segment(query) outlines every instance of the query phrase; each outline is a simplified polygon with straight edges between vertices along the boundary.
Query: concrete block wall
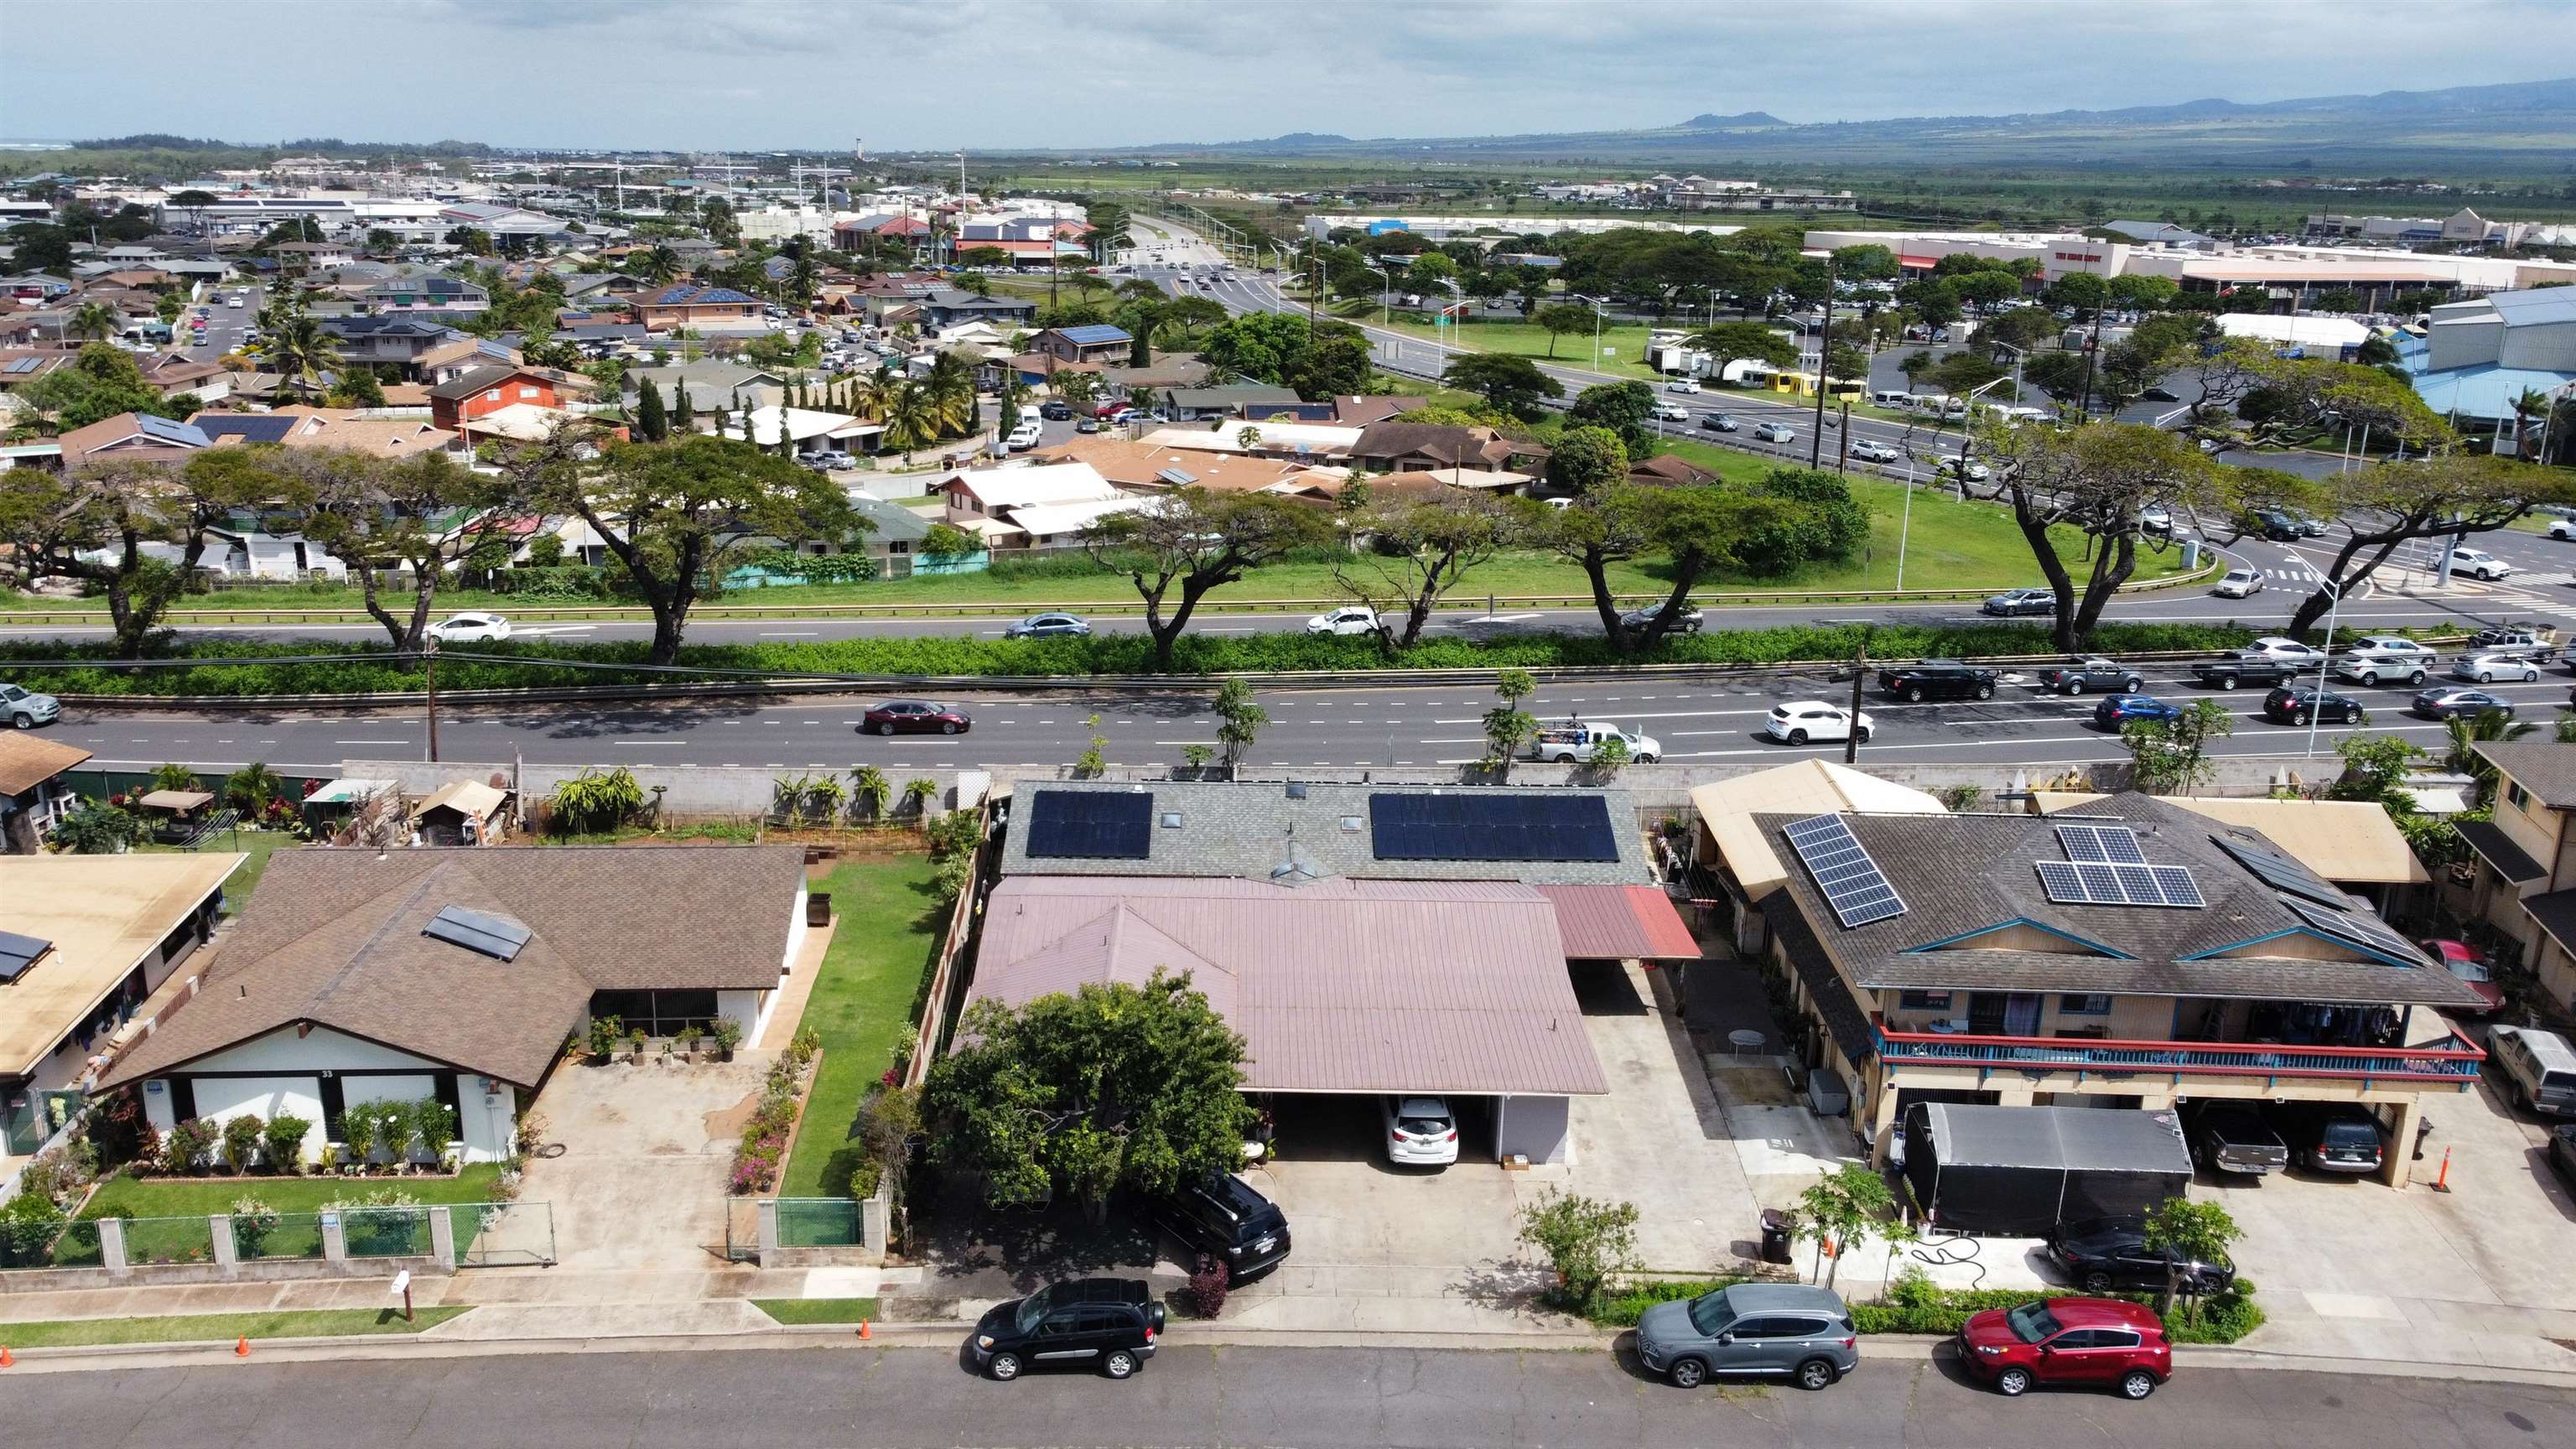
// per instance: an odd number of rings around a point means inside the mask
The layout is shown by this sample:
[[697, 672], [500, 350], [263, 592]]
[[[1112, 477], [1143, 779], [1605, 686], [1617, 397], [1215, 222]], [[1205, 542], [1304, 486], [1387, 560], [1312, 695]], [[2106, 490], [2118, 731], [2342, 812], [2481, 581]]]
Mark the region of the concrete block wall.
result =
[[[808, 769], [771, 769], [735, 766], [628, 766], [650, 801], [658, 786], [665, 817], [682, 823], [701, 820], [749, 820], [769, 813], [776, 779], [818, 773]], [[485, 783], [497, 773], [505, 782], [516, 776], [520, 791], [521, 827], [527, 825], [527, 812], [567, 780], [577, 777], [585, 767], [457, 761], [444, 762], [345, 760], [340, 767], [344, 777], [394, 780], [406, 795], [416, 799], [458, 779]], [[925, 768], [900, 770], [889, 774], [899, 808], [901, 787], [911, 778], [928, 777], [939, 783], [936, 812], [979, 804], [991, 778], [987, 771]]]

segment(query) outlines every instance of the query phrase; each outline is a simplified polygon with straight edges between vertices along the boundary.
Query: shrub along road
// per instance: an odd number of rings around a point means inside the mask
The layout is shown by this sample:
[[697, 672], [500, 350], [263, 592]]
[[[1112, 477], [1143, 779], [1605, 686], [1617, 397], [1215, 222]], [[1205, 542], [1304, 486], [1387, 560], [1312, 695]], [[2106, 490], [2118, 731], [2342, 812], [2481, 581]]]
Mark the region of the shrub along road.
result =
[[1126, 1384], [1081, 1371], [1040, 1373], [1008, 1385], [974, 1377], [956, 1347], [509, 1356], [148, 1368], [21, 1377], [10, 1385], [14, 1437], [52, 1449], [110, 1449], [183, 1443], [256, 1443], [272, 1449], [336, 1449], [345, 1444], [450, 1446], [457, 1443], [694, 1445], [745, 1441], [827, 1445], [1294, 1444], [1316, 1449], [1687, 1446], [1736, 1443], [1961, 1449], [2103, 1441], [2146, 1449], [2201, 1449], [2298, 1443], [2450, 1449], [2576, 1442], [2576, 1391], [2517, 1385], [2272, 1370], [2186, 1368], [2152, 1399], [2131, 1404], [2098, 1390], [2043, 1390], [2013, 1401], [1969, 1384], [1947, 1357], [1872, 1356], [1845, 1382], [1814, 1394], [1785, 1387], [1681, 1390], [1642, 1376], [1627, 1353], [1202, 1347], [1179, 1339]]

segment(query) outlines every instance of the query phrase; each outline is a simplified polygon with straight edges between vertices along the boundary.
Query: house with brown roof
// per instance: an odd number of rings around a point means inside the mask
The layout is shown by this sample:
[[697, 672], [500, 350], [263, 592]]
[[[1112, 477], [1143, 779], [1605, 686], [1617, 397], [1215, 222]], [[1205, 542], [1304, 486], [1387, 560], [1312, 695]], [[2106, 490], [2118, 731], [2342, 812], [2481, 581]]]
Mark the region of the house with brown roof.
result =
[[1409, 395], [1339, 395], [1334, 398], [1334, 422], [1344, 426], [1365, 427], [1427, 404], [1428, 397]]
[[[35, 854], [63, 815], [75, 805], [78, 796], [64, 776], [93, 757], [90, 751], [38, 737], [32, 729], [12, 728], [0, 733], [0, 854]], [[11, 700], [0, 696], [0, 725], [11, 724]], [[3, 697], [15, 686], [0, 688]]]
[[1718, 474], [1672, 454], [1659, 454], [1632, 464], [1628, 477], [1629, 482], [1645, 486], [1669, 487], [1680, 486], [1700, 486], [1720, 481]]
[[1108, 434], [1077, 435], [1027, 455], [1035, 463], [1079, 462], [1088, 464], [1115, 487], [1129, 492], [1161, 492], [1188, 485], [1229, 492], [1248, 492], [1282, 487], [1282, 491], [1304, 491], [1289, 482], [1313, 471], [1305, 463], [1260, 457], [1177, 449], [1144, 440], [1132, 440]]
[[1488, 471], [1539, 472], [1550, 451], [1540, 443], [1510, 439], [1492, 427], [1412, 422], [1397, 417], [1366, 425], [1351, 450], [1353, 464], [1377, 473], [1454, 468]]
[[196, 452], [213, 444], [208, 434], [193, 425], [153, 415], [128, 412], [62, 434], [58, 440], [62, 463], [67, 467], [112, 460], [180, 463]]
[[362, 849], [282, 851], [273, 857], [259, 889], [183, 1008], [169, 1011], [106, 1073], [101, 1090], [137, 1090], [154, 1125], [289, 1113], [315, 1123], [308, 1152], [340, 1138], [346, 1111], [362, 1101], [440, 1099], [456, 1110], [465, 1162], [497, 1161], [509, 1155], [518, 1113], [590, 1018], [615, 1016], [627, 1030], [665, 1037], [726, 1018], [757, 1041], [806, 938], [803, 850], [771, 844], [682, 848], [602, 847], [536, 851], [426, 846], [377, 854]]

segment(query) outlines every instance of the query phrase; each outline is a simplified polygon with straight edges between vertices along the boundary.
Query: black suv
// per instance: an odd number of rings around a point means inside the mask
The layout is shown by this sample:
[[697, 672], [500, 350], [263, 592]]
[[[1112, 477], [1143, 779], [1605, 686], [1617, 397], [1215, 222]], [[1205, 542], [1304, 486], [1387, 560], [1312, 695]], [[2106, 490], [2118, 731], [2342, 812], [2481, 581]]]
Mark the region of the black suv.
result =
[[2313, 718], [2332, 723], [2367, 724], [2367, 710], [2358, 700], [2328, 691], [2320, 691], [2311, 686], [2284, 686], [2273, 689], [2265, 698], [2262, 712], [2268, 720], [2306, 726]]
[[1026, 1367], [1043, 1365], [1094, 1366], [1113, 1380], [1129, 1378], [1156, 1350], [1156, 1339], [1166, 1320], [1166, 1311], [1144, 1280], [1097, 1278], [1059, 1282], [1020, 1300], [1004, 1302], [987, 1311], [979, 1321], [971, 1344], [977, 1364], [998, 1381], [1015, 1380]]
[[2296, 1162], [2321, 1173], [2364, 1174], [2377, 1172], [2383, 1164], [2385, 1151], [2384, 1134], [2374, 1113], [2354, 1104], [2290, 1104], [2278, 1111], [2281, 1132]]
[[1964, 698], [1987, 699], [1992, 696], [1997, 678], [1996, 670], [1973, 667], [1957, 660], [1927, 659], [1906, 665], [1890, 665], [1879, 671], [1878, 688], [1889, 695], [1916, 703], [1929, 698]]
[[1281, 1210], [1235, 1175], [1220, 1174], [1183, 1186], [1169, 1196], [1148, 1200], [1142, 1211], [1146, 1219], [1193, 1250], [1227, 1264], [1231, 1279], [1239, 1282], [1274, 1267], [1288, 1255], [1292, 1243], [1289, 1228]]
[[2051, 1262], [2071, 1283], [2088, 1293], [2098, 1294], [2117, 1289], [2164, 1289], [2166, 1285], [2170, 1258], [2177, 1285], [2186, 1291], [2221, 1291], [2234, 1281], [2235, 1271], [2230, 1263], [2201, 1263], [2181, 1259], [2169, 1249], [2146, 1247], [2143, 1225], [2133, 1219], [2109, 1219], [2060, 1225], [2046, 1237], [2046, 1251]]

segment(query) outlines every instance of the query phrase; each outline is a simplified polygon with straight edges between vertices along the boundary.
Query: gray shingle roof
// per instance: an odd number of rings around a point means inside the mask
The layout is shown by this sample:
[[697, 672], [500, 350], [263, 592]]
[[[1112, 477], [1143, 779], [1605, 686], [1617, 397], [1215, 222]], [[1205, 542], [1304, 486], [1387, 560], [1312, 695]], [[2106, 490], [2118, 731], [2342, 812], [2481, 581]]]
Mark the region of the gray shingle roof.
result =
[[2506, 775], [2551, 808], [2576, 809], [2576, 745], [2561, 744], [2545, 737], [2520, 740], [2480, 742], [2474, 748]]

